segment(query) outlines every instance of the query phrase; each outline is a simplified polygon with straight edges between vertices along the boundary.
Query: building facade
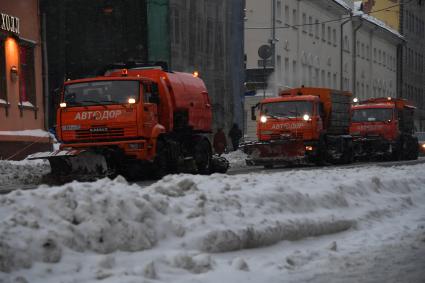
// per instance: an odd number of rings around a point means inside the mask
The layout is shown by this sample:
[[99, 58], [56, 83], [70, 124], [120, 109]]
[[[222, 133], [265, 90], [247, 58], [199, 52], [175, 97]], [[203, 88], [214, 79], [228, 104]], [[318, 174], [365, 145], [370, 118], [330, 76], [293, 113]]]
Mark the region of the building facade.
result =
[[[403, 36], [405, 40], [405, 44], [399, 49], [398, 54], [399, 75], [398, 79], [399, 89], [398, 96], [412, 100], [417, 107], [415, 122], [416, 130], [421, 131], [425, 131], [425, 33], [425, 1], [421, 0], [363, 0], [364, 11], [373, 13], [373, 16], [383, 21], [400, 32]], [[392, 7], [387, 9], [384, 7]]]
[[242, 107], [244, 75], [243, 71], [244, 67], [244, 39], [244, 18], [243, 9], [245, 4], [243, 0], [224, 1], [220, 0], [170, 0], [170, 35], [171, 65], [173, 69], [192, 72], [196, 70], [205, 82], [210, 95], [213, 112], [214, 128], [220, 127], [228, 130], [235, 123], [241, 124], [243, 120]]
[[[268, 1], [266, 5], [254, 0], [248, 0], [246, 10], [246, 23], [245, 46], [247, 61], [247, 86], [252, 95], [252, 90], [257, 91], [257, 96], [246, 97], [245, 116], [246, 120], [245, 127], [246, 134], [250, 140], [255, 136], [255, 121], [251, 120], [250, 107], [262, 99], [262, 84], [252, 82], [261, 80], [261, 74], [265, 72], [262, 67], [264, 62], [259, 56], [257, 51], [259, 46], [269, 44], [276, 49], [274, 54], [266, 64], [269, 73], [266, 94], [275, 95], [282, 89], [304, 86], [321, 87], [353, 91], [353, 95], [363, 99], [376, 96], [396, 96], [397, 84], [397, 46], [403, 42], [400, 35], [384, 24], [356, 10], [361, 6], [355, 6], [352, 1], [323, 0], [319, 1], [276, 0]], [[274, 9], [275, 27], [273, 30], [273, 11]]]
[[51, 149], [49, 134], [45, 131], [43, 87], [42, 72], [42, 44], [39, 13], [37, 0], [18, 0], [14, 1], [0, 0], [1, 23], [0, 28], [0, 130], [0, 159], [20, 159], [33, 152]]
[[[49, 86], [51, 97], [55, 97], [55, 92], [62, 84], [65, 79], [93, 76], [99, 68], [109, 63], [132, 61], [166, 61], [172, 70], [188, 72], [198, 71], [200, 76], [206, 83], [213, 106], [214, 129], [219, 126], [228, 129], [233, 122], [242, 122], [242, 104], [244, 75], [243, 71], [243, 0], [228, 1], [216, 0], [120, 0], [87, 1], [83, 0], [41, 0], [43, 12], [47, 18], [47, 41], [49, 56]], [[51, 103], [52, 110], [55, 103]], [[55, 118], [51, 118], [52, 125]]]

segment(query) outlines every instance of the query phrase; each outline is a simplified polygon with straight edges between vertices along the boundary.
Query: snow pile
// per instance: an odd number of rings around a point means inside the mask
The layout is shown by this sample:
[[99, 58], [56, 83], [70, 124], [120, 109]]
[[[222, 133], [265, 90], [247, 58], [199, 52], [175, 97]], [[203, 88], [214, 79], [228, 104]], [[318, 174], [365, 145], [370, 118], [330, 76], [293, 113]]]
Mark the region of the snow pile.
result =
[[247, 154], [240, 150], [237, 150], [221, 155], [228, 160], [230, 164], [230, 168], [242, 168], [247, 166], [246, 164]]
[[17, 162], [15, 161], [10, 161], [0, 160], [0, 191], [3, 186], [15, 185], [30, 184], [40, 184], [42, 176], [50, 172], [50, 167], [48, 162], [46, 161], [26, 160]]
[[[265, 247], [285, 241], [291, 241], [346, 231], [367, 230], [381, 222], [393, 222], [393, 218], [420, 209], [425, 200], [425, 193], [423, 189], [425, 164], [392, 168], [374, 168], [334, 169], [287, 171], [267, 174], [249, 174], [232, 176], [216, 174], [210, 176], [192, 175], [170, 175], [146, 188], [128, 184], [121, 176], [113, 180], [105, 179], [92, 183], [72, 183], [58, 187], [41, 186], [32, 191], [16, 191], [0, 197], [0, 278], [25, 278], [35, 282], [95, 282], [100, 279], [106, 282], [140, 282], [142, 277], [148, 282], [187, 282], [196, 277], [195, 282], [215, 282], [226, 277], [228, 282], [239, 280], [254, 282], [277, 282], [291, 270], [308, 266], [311, 261], [323, 258], [344, 248], [332, 240], [321, 253], [286, 251], [273, 252], [274, 248], [257, 257], [261, 247]], [[372, 237], [368, 236], [363, 238], [370, 242]]]
[[35, 130], [31, 130], [13, 131], [0, 131], [0, 136], [3, 135], [22, 136], [42, 137], [49, 137], [51, 136], [50, 133], [44, 130], [40, 129], [33, 129]]

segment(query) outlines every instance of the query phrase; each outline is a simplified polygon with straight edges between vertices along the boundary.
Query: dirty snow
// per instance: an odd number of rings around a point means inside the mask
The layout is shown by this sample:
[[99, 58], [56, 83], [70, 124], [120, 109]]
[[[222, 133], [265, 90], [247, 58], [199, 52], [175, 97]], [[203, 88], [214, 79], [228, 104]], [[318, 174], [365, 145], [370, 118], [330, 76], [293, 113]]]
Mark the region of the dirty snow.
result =
[[21, 136], [43, 137], [50, 137], [50, 133], [44, 130], [40, 129], [34, 129], [32, 130], [13, 131], [0, 131], [0, 135], [4, 135]]
[[0, 193], [3, 188], [11, 186], [18, 185], [39, 184], [43, 175], [50, 172], [50, 167], [48, 161], [34, 160], [12, 161], [0, 160]]
[[75, 182], [56, 187], [41, 186], [34, 190], [18, 190], [0, 197], [0, 282], [124, 282], [376, 282], [422, 282], [425, 277], [423, 261], [425, 254], [425, 187], [424, 164], [387, 168], [377, 167], [305, 170], [231, 176], [219, 174], [209, 176], [189, 175], [170, 175], [145, 188], [126, 182], [121, 176], [113, 180], [105, 179], [90, 183]]
[[246, 164], [247, 154], [240, 150], [237, 150], [221, 155], [228, 160], [230, 164], [230, 168], [244, 168], [248, 166]]

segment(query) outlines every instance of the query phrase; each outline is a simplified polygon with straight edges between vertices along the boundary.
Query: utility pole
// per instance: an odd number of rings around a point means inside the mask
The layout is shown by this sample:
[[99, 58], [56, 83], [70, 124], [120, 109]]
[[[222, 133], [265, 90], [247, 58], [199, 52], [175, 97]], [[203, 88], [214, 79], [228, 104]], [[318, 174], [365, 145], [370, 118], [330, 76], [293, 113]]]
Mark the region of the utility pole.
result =
[[276, 35], [276, 0], [272, 0], [272, 37], [270, 41], [270, 43], [272, 51], [272, 56], [273, 76], [273, 93], [276, 94], [277, 92], [277, 81], [276, 62]]

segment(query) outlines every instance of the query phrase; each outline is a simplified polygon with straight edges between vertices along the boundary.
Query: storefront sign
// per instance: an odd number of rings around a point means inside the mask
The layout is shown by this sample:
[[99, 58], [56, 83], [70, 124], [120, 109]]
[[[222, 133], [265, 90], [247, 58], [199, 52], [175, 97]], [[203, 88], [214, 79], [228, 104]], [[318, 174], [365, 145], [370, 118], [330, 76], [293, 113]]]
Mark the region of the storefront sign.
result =
[[20, 21], [19, 18], [8, 15], [9, 14], [0, 13], [1, 17], [0, 25], [0, 29], [9, 32], [14, 33], [18, 35], [20, 34], [19, 25]]

